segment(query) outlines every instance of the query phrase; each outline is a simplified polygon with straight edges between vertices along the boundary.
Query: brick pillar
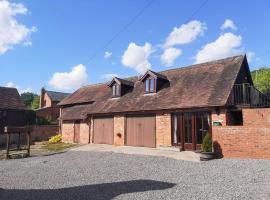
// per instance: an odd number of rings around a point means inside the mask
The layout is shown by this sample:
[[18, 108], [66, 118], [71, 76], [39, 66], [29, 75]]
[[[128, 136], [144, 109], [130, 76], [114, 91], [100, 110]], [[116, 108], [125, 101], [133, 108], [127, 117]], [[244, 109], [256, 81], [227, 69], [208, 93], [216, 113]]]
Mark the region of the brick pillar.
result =
[[162, 146], [167, 147], [172, 146], [171, 137], [171, 114], [169, 113], [165, 114], [157, 114], [156, 117], [156, 147], [158, 147]]
[[221, 109], [217, 111], [212, 111], [212, 122], [219, 122], [223, 125], [221, 126], [226, 126], [227, 122], [226, 121], [226, 111], [225, 109]]
[[125, 138], [124, 140], [125, 134], [125, 117], [122, 115], [117, 115], [119, 116], [114, 116], [114, 145], [119, 146], [123, 146], [124, 144]]
[[90, 136], [89, 134], [90, 140], [90, 144], [94, 143], [93, 142], [93, 128], [94, 130], [93, 124], [94, 120], [93, 122], [93, 117], [91, 117], [90, 120]]
[[74, 123], [72, 122], [63, 122], [62, 125], [62, 141], [64, 142], [71, 143], [75, 142], [73, 141], [74, 137]]

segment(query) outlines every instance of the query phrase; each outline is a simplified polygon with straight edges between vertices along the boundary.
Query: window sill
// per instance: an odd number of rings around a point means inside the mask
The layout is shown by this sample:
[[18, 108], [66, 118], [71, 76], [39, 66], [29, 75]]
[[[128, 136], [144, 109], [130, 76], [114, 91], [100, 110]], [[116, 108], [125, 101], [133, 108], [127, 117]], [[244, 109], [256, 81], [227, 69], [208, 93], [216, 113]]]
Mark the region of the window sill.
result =
[[152, 92], [150, 93], [144, 93], [143, 97], [144, 96], [151, 96], [156, 94], [156, 92]]
[[118, 99], [120, 99], [120, 96], [115, 96], [117, 97], [111, 97], [111, 100]]

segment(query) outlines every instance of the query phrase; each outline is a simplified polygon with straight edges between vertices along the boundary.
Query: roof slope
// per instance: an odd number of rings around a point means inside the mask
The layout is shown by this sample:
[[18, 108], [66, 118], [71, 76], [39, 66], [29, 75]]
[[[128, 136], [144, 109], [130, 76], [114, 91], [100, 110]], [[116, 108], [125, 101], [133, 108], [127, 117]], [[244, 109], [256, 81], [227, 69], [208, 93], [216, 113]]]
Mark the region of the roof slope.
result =
[[10, 109], [25, 110], [26, 108], [26, 107], [21, 99], [19, 94], [16, 88], [0, 87], [0, 109]]
[[53, 101], [62, 101], [62, 100], [70, 95], [70, 93], [66, 93], [51, 91], [46, 90], [46, 92], [48, 95], [52, 100]]
[[86, 86], [78, 90], [69, 97], [60, 102], [61, 105], [73, 104], [87, 102], [95, 102], [84, 107], [82, 112], [87, 112], [88, 114], [107, 113], [125, 112], [134, 111], [145, 111], [156, 110], [192, 108], [218, 106], [222, 106], [226, 105], [227, 100], [245, 57], [246, 56], [241, 55], [220, 60], [199, 64], [188, 67], [178, 68], [161, 72], [158, 72], [169, 80], [168, 84], [163, 86], [156, 94], [145, 95], [143, 83], [139, 81], [139, 77], [135, 77], [127, 78], [127, 80], [134, 82], [134, 87], [132, 91], [119, 98], [111, 98], [111, 90], [106, 83]]

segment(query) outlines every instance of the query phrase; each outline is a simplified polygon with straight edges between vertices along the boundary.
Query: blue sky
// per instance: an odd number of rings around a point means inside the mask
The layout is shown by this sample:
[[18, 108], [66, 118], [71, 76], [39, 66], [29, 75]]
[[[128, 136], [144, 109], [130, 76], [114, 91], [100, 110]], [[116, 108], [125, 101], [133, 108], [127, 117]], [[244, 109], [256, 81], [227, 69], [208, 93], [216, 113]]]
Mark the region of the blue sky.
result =
[[135, 16], [149, 1], [143, 0], [134, 1], [128, 0], [116, 0], [112, 1], [100, 0], [88, 0], [68, 1], [64, 0], [50, 1], [16, 0], [12, 1], [0, 0], [0, 86], [16, 86], [22, 91], [31, 91], [38, 92], [43, 85], [48, 89], [60, 91], [73, 91], [82, 85], [103, 82], [113, 74], [123, 77], [137, 75], [149, 68], [155, 71], [159, 71], [205, 61], [248, 52], [251, 70], [263, 66], [270, 66], [270, 42], [269, 38], [270, 32], [269, 24], [270, 18], [270, 0], [253, 1], [234, 0], [218, 1], [210, 0], [190, 19], [191, 14], [201, 6], [204, 1], [200, 0], [181, 1], [177, 0], [156, 0], [123, 32], [108, 46], [92, 59], [92, 55], [105, 44]]

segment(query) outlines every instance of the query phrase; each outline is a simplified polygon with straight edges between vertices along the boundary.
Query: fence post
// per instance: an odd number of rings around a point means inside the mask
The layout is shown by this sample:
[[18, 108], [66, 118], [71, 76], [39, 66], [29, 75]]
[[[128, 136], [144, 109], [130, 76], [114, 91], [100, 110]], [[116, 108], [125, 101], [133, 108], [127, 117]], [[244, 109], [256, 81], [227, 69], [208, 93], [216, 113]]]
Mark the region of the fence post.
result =
[[17, 150], [20, 150], [21, 142], [21, 132], [18, 132], [18, 137], [17, 146]]
[[6, 139], [7, 144], [6, 157], [6, 159], [9, 159], [9, 150], [10, 136], [8, 132], [7, 134], [7, 141]]
[[30, 131], [28, 131], [27, 134], [27, 155], [29, 158], [30, 154]]

